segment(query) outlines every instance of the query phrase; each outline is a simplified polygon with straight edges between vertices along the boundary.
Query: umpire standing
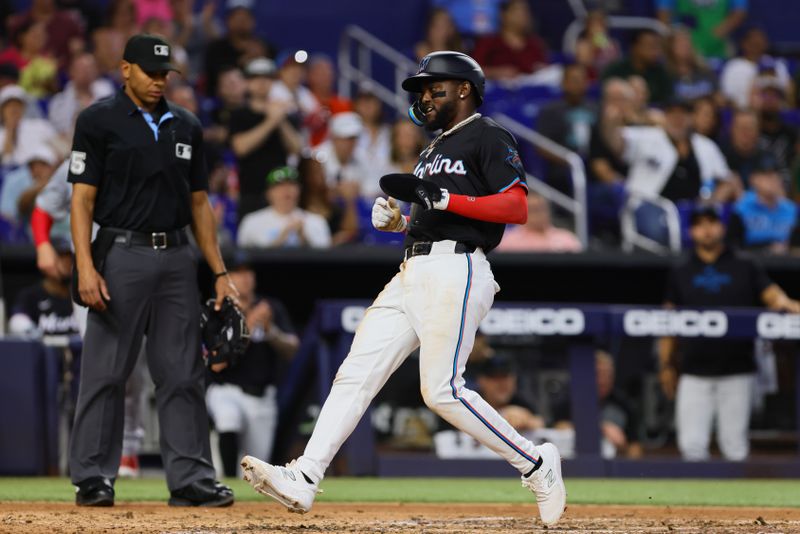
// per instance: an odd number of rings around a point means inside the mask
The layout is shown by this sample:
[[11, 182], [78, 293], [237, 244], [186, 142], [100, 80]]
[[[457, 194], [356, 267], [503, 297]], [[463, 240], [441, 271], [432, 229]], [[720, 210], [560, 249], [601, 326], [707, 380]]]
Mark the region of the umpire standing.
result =
[[[77, 487], [76, 504], [91, 506], [113, 506], [114, 499], [113, 481], [119, 466], [123, 429], [125, 383], [134, 365], [145, 332], [148, 367], [156, 386], [161, 452], [171, 496], [168, 504], [179, 506], [225, 506], [233, 503], [233, 491], [216, 481], [210, 457], [208, 422], [203, 389], [204, 368], [200, 353], [199, 298], [196, 276], [197, 263], [185, 228], [190, 225], [204, 257], [215, 274], [217, 307], [225, 296], [237, 297], [238, 292], [228, 278], [216, 239], [214, 217], [207, 196], [208, 185], [200, 124], [194, 115], [162, 97], [169, 71], [176, 70], [171, 62], [170, 45], [159, 37], [140, 33], [127, 42], [120, 71], [125, 84], [120, 91], [82, 111], [77, 120], [70, 163], [69, 181], [73, 184], [71, 224], [76, 257], [78, 297], [90, 308], [85, 338], [77, 409], [70, 447], [71, 480]], [[101, 227], [90, 246], [92, 220]]]

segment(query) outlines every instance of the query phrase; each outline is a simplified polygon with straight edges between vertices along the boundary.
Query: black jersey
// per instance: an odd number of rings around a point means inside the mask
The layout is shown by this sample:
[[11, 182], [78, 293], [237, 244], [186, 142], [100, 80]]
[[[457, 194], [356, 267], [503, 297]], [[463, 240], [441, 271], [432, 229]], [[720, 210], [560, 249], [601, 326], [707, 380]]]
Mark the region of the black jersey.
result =
[[[414, 173], [417, 177], [432, 181], [451, 193], [475, 197], [492, 195], [503, 192], [515, 185], [520, 184], [527, 188], [524, 169], [521, 162], [516, 141], [512, 135], [490, 118], [480, 117], [469, 122], [446, 136], [439, 138], [422, 152]], [[481, 221], [440, 210], [426, 210], [414, 203], [411, 213], [410, 224], [404, 246], [408, 246], [418, 241], [452, 240], [479, 247], [488, 252], [498, 245], [506, 225]]]
[[38, 284], [20, 290], [12, 309], [12, 314], [22, 314], [26, 316], [36, 325], [38, 330], [44, 335], [66, 335], [75, 334], [79, 332], [77, 319], [74, 314], [73, 304], [68, 297], [60, 297], [49, 294], [44, 288], [42, 284]]
[[169, 231], [182, 228], [192, 223], [191, 194], [196, 191], [209, 190], [204, 153], [202, 128], [197, 118], [182, 107], [162, 99], [151, 117], [153, 124], [149, 123], [142, 111], [121, 88], [114, 96], [99, 101], [81, 112], [77, 119], [68, 178], [68, 182], [87, 184], [98, 188], [93, 217], [101, 227], [113, 227], [136, 231], [151, 232]]

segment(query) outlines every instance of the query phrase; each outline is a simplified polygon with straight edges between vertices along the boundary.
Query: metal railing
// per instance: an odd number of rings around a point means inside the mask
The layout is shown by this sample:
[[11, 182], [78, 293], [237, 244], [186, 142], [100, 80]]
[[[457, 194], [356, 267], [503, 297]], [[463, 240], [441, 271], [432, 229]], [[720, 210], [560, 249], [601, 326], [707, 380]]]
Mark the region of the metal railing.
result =
[[492, 117], [517, 137], [530, 143], [535, 147], [551, 153], [567, 162], [571, 170], [570, 176], [574, 194], [574, 199], [531, 175], [527, 174], [527, 185], [552, 203], [557, 205], [573, 214], [576, 234], [585, 249], [588, 248], [588, 221], [586, 183], [586, 172], [584, 162], [580, 156], [539, 133], [504, 114], [500, 113]]
[[[352, 93], [352, 88], [367, 84], [372, 92], [384, 103], [396, 109], [401, 114], [405, 114], [409, 106], [408, 96], [401, 86], [403, 80], [409, 75], [417, 71], [417, 64], [410, 59], [362, 28], [351, 24], [341, 34], [338, 56], [339, 79], [338, 84], [338, 93], [345, 97], [350, 97]], [[372, 75], [373, 67], [373, 60], [377, 57], [390, 63], [394, 70], [393, 88], [389, 88], [378, 82]], [[356, 59], [354, 64], [353, 55]]]
[[[636, 247], [660, 255], [681, 252], [681, 234], [680, 217], [676, 205], [671, 201], [661, 196], [651, 197], [643, 197], [630, 193], [620, 216], [620, 221], [622, 237], [622, 248], [627, 252], [632, 252]], [[664, 215], [667, 229], [667, 244], [663, 244], [639, 232], [636, 220], [636, 212], [644, 204], [651, 204], [661, 209]]]

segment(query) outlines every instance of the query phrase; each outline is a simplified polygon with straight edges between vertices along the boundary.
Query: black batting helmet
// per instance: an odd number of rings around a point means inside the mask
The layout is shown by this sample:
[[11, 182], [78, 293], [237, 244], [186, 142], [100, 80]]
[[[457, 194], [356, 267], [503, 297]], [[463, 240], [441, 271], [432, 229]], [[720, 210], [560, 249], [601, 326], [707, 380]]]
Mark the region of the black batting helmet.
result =
[[422, 93], [422, 82], [427, 79], [443, 79], [464, 80], [470, 82], [477, 95], [477, 105], [481, 104], [483, 100], [485, 84], [485, 76], [479, 64], [471, 57], [463, 53], [452, 51], [441, 51], [428, 54], [421, 60], [417, 73], [403, 81], [402, 86], [404, 90], [415, 93]]

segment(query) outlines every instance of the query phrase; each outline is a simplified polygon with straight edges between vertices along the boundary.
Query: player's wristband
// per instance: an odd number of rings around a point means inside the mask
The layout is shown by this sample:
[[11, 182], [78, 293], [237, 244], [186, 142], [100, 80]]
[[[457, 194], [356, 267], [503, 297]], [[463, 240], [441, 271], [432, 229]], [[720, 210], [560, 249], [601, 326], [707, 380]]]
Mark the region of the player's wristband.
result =
[[213, 275], [215, 281], [220, 277], [228, 275], [228, 271], [221, 271], [223, 272], [216, 273]]

